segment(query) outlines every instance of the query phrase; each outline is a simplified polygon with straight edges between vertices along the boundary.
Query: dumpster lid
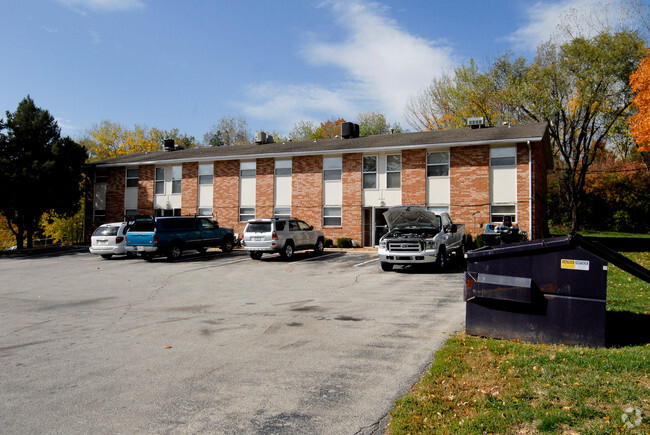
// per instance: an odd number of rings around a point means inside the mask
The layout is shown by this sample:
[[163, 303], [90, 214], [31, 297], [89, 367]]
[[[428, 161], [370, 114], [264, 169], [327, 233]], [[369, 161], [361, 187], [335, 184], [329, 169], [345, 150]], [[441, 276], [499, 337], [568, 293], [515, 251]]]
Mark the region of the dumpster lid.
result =
[[573, 232], [565, 236], [556, 237], [509, 244], [505, 245], [487, 246], [476, 250], [467, 252], [466, 257], [469, 260], [476, 260], [481, 261], [482, 258], [503, 256], [524, 255], [527, 253], [538, 253], [534, 251], [552, 250], [567, 246], [572, 247], [578, 246], [596, 256], [614, 265], [640, 279], [650, 283], [650, 271], [619, 253], [597, 242], [589, 240], [577, 233]]

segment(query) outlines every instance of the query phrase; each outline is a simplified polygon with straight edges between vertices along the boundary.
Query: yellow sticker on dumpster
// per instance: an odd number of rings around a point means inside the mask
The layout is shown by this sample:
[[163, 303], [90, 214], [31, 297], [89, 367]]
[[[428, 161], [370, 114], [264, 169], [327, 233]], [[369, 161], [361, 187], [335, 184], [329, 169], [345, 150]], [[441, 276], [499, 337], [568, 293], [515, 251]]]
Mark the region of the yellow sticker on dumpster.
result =
[[561, 262], [561, 268], [566, 269], [579, 270], [588, 271], [590, 265], [589, 261], [584, 260], [562, 259]]

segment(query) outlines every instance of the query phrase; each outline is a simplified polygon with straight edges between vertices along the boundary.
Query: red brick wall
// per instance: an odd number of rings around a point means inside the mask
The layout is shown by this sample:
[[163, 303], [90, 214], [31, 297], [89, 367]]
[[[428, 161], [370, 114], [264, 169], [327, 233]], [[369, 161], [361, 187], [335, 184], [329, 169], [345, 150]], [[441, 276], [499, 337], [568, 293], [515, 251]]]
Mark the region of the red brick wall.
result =
[[317, 228], [321, 228], [322, 224], [322, 206], [323, 200], [322, 177], [322, 170], [323, 158], [320, 154], [313, 156], [298, 156], [293, 158], [292, 187], [292, 216], [305, 221]]
[[[342, 226], [337, 228], [331, 227], [326, 227], [322, 228], [326, 238], [331, 239], [335, 242], [338, 238], [345, 237], [351, 238], [361, 244], [362, 239], [362, 153], [354, 153], [342, 155]], [[322, 225], [322, 208], [319, 220], [318, 225]]]
[[526, 231], [530, 231], [531, 227], [530, 226], [530, 202], [531, 194], [530, 190], [529, 165], [529, 158], [528, 147], [526, 143], [517, 144], [517, 173], [516, 177], [517, 181], [517, 223], [521, 230]]
[[138, 214], [147, 215], [153, 215], [154, 211], [154, 187], [155, 165], [142, 165], [139, 167], [138, 178]]
[[261, 158], [256, 160], [256, 217], [263, 218], [273, 217], [274, 213], [274, 177], [275, 159], [271, 158]]
[[119, 222], [123, 221], [124, 217], [125, 179], [125, 168], [110, 168], [108, 172], [108, 178], [106, 188], [106, 222]]
[[196, 215], [198, 203], [198, 162], [187, 162], [182, 164], [182, 184], [181, 191], [182, 189], [181, 204], [181, 215]]
[[217, 161], [214, 165], [213, 192], [213, 213], [215, 218], [222, 227], [233, 228], [235, 233], [242, 233], [245, 223], [238, 223], [239, 187], [239, 176], [240, 160], [234, 160], [232, 161]]
[[404, 150], [402, 153], [402, 205], [426, 205], [426, 149], [418, 149], [416, 150]]
[[490, 199], [489, 182], [490, 178], [489, 165], [489, 146], [473, 146], [469, 147], [450, 148], [450, 195], [451, 199], [450, 210], [450, 215], [455, 222], [465, 224], [467, 232], [475, 236], [484, 231], [484, 224], [489, 223], [490, 215]]

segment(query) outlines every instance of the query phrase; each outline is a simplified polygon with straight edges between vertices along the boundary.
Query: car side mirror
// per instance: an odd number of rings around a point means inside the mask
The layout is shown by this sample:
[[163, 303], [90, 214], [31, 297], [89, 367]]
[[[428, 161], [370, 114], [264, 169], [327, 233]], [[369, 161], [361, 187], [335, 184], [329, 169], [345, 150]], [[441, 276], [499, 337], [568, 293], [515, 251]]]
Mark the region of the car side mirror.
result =
[[213, 223], [215, 227], [215, 228], [219, 228], [219, 225], [217, 221], [213, 221]]
[[309, 226], [309, 229], [310, 231], [313, 230], [313, 226]]

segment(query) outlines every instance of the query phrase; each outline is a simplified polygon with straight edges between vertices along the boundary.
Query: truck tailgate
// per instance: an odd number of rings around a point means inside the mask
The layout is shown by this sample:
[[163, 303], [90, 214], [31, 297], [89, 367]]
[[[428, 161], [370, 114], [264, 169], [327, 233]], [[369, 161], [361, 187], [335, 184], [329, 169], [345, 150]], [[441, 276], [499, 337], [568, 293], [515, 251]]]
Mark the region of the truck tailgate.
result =
[[127, 237], [126, 246], [154, 246], [154, 232], [132, 232], [128, 231], [127, 233]]

